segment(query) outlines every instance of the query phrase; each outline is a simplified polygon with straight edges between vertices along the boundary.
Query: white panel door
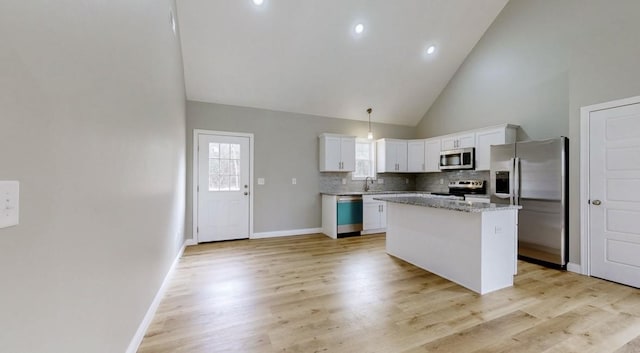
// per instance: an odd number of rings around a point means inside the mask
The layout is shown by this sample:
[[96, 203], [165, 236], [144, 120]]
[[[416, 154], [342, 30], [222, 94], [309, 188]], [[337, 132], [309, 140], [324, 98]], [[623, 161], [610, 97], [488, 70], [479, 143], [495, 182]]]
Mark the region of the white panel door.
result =
[[321, 166], [321, 171], [338, 171], [342, 169], [342, 156], [341, 154], [342, 140], [340, 137], [328, 136], [323, 138], [326, 140], [324, 144], [325, 148], [324, 159], [325, 157], [324, 166], [324, 170]]
[[356, 142], [356, 137], [342, 137], [341, 140], [341, 153], [342, 169], [345, 171], [355, 171]]
[[421, 172], [425, 171], [425, 140], [412, 140], [407, 142], [408, 158], [408, 166], [407, 168], [409, 172]]
[[430, 139], [425, 141], [425, 172], [439, 172], [440, 153], [441, 149], [441, 143], [440, 139]]
[[476, 170], [490, 170], [490, 155], [491, 145], [495, 145], [504, 144], [505, 142], [506, 133], [504, 127], [499, 129], [479, 132], [476, 133]]
[[397, 171], [402, 172], [406, 172], [407, 170], [408, 154], [407, 145], [407, 141], [394, 141], [395, 142], [393, 143], [397, 145], [396, 149]]
[[466, 148], [475, 147], [475, 133], [470, 133], [466, 134], [460, 135], [456, 138], [458, 138], [458, 148]]
[[198, 138], [199, 145], [198, 150], [197, 228], [198, 242], [204, 242], [248, 238], [249, 232], [250, 199], [249, 195], [250, 141], [249, 137], [239, 136], [213, 135], [200, 134]]
[[590, 156], [589, 187], [589, 195], [591, 202], [589, 207], [590, 231], [590, 257], [591, 275], [640, 288], [640, 104], [626, 106], [592, 112], [589, 117], [589, 152]]
[[380, 213], [381, 213], [380, 202], [364, 202], [363, 205], [363, 229], [364, 231], [381, 228], [381, 224]]

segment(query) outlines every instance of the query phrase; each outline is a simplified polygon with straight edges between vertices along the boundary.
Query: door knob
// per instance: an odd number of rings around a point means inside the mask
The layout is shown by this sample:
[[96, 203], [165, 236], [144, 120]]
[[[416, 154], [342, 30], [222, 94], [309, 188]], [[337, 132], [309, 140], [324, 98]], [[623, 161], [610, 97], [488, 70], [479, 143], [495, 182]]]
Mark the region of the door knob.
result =
[[599, 200], [594, 200], [593, 199], [592, 204], [597, 206], [601, 205], [601, 201]]

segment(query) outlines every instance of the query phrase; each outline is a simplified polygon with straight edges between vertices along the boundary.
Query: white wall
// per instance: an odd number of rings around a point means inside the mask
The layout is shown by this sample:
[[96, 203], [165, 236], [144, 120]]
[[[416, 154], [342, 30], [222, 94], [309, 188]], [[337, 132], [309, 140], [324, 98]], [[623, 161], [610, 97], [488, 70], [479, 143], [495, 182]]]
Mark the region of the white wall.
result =
[[[316, 116], [218, 104], [187, 101], [187, 112], [188, 146], [192, 146], [192, 137], [193, 129], [201, 129], [236, 132], [253, 133], [255, 137], [255, 178], [266, 178], [266, 183], [260, 187], [254, 179], [254, 232], [264, 232], [317, 228], [321, 227], [321, 210], [320, 183], [318, 140], [318, 135], [323, 132], [338, 133], [363, 137], [367, 136], [368, 126], [366, 122]], [[373, 130], [376, 138], [386, 137], [409, 138], [414, 136], [414, 128], [384, 124], [373, 124]], [[191, 238], [192, 225], [192, 147], [189, 147], [187, 153], [187, 238]], [[297, 184], [292, 186], [291, 181], [293, 177], [297, 178]]]
[[53, 1], [37, 0], [3, 0], [0, 6], [0, 180], [19, 180], [21, 184], [20, 226], [0, 230], [0, 352], [31, 353], [47, 352], [112, 353], [125, 351], [180, 247], [183, 240], [185, 174], [185, 103], [183, 73], [178, 39], [169, 26], [169, 12], [174, 0]]
[[488, 30], [418, 126], [420, 136], [427, 137], [456, 131], [508, 122], [521, 125], [518, 140], [550, 138], [564, 135], [570, 138], [570, 262], [580, 263], [579, 224], [579, 107], [640, 94], [640, 41], [638, 37], [640, 30], [640, 0], [511, 0]]

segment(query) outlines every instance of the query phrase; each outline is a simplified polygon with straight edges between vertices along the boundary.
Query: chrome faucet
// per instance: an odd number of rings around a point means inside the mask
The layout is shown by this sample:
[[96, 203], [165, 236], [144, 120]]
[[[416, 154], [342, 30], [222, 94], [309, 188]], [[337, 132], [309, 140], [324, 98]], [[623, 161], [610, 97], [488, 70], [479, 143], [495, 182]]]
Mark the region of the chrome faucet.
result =
[[367, 176], [365, 179], [364, 191], [367, 192], [369, 191], [369, 185], [368, 180], [371, 179], [371, 183], [373, 183], [373, 181], [372, 177]]

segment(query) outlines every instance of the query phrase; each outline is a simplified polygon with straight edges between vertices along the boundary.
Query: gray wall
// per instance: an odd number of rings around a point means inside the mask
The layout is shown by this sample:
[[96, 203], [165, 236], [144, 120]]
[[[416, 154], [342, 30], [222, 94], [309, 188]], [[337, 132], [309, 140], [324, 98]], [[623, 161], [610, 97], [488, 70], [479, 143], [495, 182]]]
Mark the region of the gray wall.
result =
[[[368, 127], [366, 122], [330, 118], [234, 106], [188, 101], [187, 106], [187, 194], [186, 238], [191, 238], [192, 230], [192, 149], [193, 130], [197, 129], [249, 133], [255, 134], [255, 163], [254, 178], [266, 178], [266, 185], [258, 185], [254, 179], [254, 232], [262, 232], [315, 228], [321, 227], [321, 207], [320, 186], [321, 174], [318, 170], [318, 135], [322, 132], [348, 134], [366, 138]], [[380, 124], [372, 124], [375, 138], [387, 137], [410, 138], [414, 136], [414, 128]], [[291, 181], [293, 177], [297, 178], [297, 184], [292, 186]]]
[[184, 221], [185, 109], [184, 85], [179, 42], [170, 29], [168, 17], [173, 0], [80, 1], [8, 0], [0, 4], [0, 180], [20, 180], [20, 225], [0, 230], [0, 352], [112, 353], [125, 351], [182, 244]]
[[640, 71], [638, 64], [640, 45], [638, 38], [640, 31], [640, 0], [538, 0], [511, 0], [491, 26], [418, 126], [419, 137], [428, 137], [453, 132], [462, 128], [474, 128], [508, 122], [521, 125], [518, 140], [547, 138], [563, 135], [570, 137], [570, 198], [571, 202], [570, 223], [570, 262], [580, 263], [579, 225], [579, 153], [580, 107], [640, 94]]

